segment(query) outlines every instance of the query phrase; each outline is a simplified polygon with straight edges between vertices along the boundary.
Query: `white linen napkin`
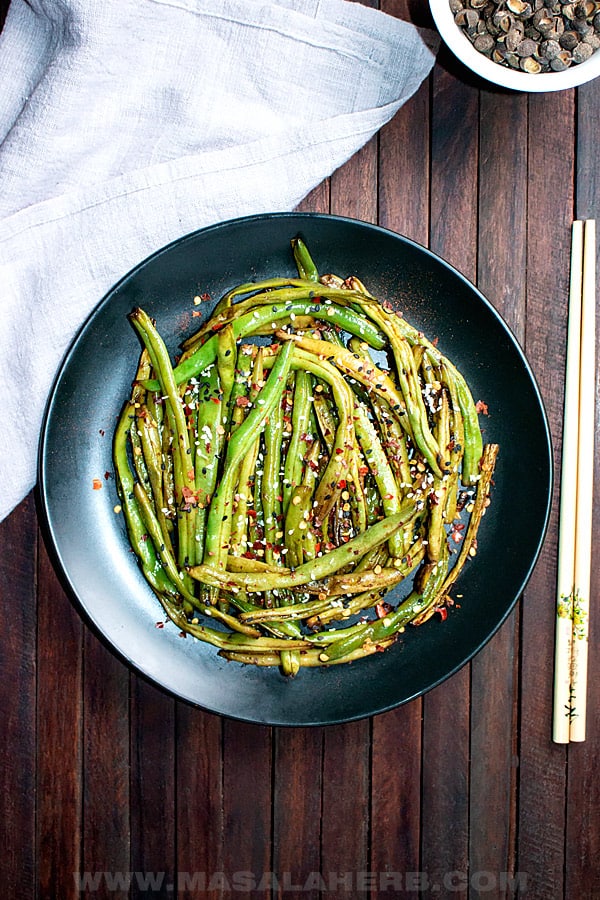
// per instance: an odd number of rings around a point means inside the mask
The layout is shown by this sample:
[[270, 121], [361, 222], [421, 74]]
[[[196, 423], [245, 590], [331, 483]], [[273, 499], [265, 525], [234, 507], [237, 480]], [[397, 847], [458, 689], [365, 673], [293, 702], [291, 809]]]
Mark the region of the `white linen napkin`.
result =
[[355, 152], [396, 112], [427, 76], [435, 60], [429, 41], [410, 24], [348, 0], [16, 0], [12, 0], [0, 45], [0, 375], [3, 385], [3, 413], [0, 428], [0, 519], [4, 518], [35, 484], [38, 438], [46, 399], [58, 365], [75, 332], [108, 289], [135, 264], [171, 240], [200, 227], [245, 214], [289, 210]]

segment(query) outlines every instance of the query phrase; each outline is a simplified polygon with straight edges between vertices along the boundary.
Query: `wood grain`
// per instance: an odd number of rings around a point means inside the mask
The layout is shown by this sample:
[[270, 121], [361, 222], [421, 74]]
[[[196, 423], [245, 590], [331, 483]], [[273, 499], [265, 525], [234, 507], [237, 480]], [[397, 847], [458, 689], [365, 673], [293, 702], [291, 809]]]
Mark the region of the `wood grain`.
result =
[[[512, 614], [490, 644], [474, 659], [472, 666], [472, 699], [471, 748], [472, 760], [470, 809], [472, 819], [480, 824], [470, 838], [470, 863], [472, 871], [514, 875], [516, 838], [515, 803], [517, 776], [517, 749], [516, 745], [518, 681], [518, 615]], [[528, 114], [526, 98], [518, 94], [482, 91], [480, 101], [479, 176], [477, 284], [503, 316], [520, 342], [524, 344], [526, 248], [527, 161], [520, 135], [527, 132]], [[498, 896], [508, 896], [508, 888], [498, 884]]]
[[223, 728], [223, 776], [224, 832], [223, 869], [225, 873], [252, 873], [252, 878], [229, 879], [232, 886], [245, 884], [252, 888], [245, 893], [251, 897], [268, 899], [272, 894], [266, 878], [263, 888], [260, 882], [271, 869], [271, 838], [273, 827], [272, 780], [273, 766], [272, 743], [272, 729], [256, 725], [226, 721]]
[[41, 540], [38, 567], [39, 572], [37, 731], [37, 797], [38, 891], [42, 897], [66, 900], [80, 896], [72, 873], [81, 872], [82, 810], [82, 654], [83, 624], [80, 616], [60, 585]]
[[174, 808], [176, 787], [175, 758], [175, 701], [164, 692], [150, 684], [142, 676], [131, 674], [130, 730], [131, 862], [131, 870], [152, 876], [151, 881], [135, 880], [130, 894], [131, 898], [146, 898], [151, 887], [153, 897], [164, 898], [173, 896], [170, 887], [175, 883], [176, 857]]
[[320, 826], [322, 811], [323, 779], [323, 728], [303, 728], [289, 729], [279, 728], [275, 730], [274, 753], [273, 792], [273, 871], [275, 876], [273, 896], [278, 900], [295, 891], [311, 900], [316, 900], [320, 895], [321, 851]]
[[36, 626], [37, 604], [36, 551], [37, 537], [33, 501], [31, 495], [0, 526], [0, 540], [4, 549], [0, 556], [0, 655], [2, 675], [0, 682], [0, 706], [2, 710], [3, 738], [0, 744], [0, 817], [4, 830], [4, 849], [0, 857], [0, 878], [7, 896], [33, 896], [35, 891], [36, 869], [35, 815], [36, 707]]
[[[541, 98], [529, 97], [530, 158], [528, 168], [527, 241], [527, 313], [525, 348], [538, 379], [548, 414], [554, 440], [555, 461], [559, 472], [564, 373], [564, 353], [568, 288], [570, 229], [574, 205], [573, 182], [573, 148], [574, 92], [561, 92]], [[519, 870], [532, 874], [532, 888], [540, 898], [552, 898], [564, 890], [565, 749], [551, 743], [552, 677], [554, 604], [547, 599], [554, 596], [556, 580], [557, 513], [554, 507], [550, 532], [538, 565], [525, 593], [522, 611], [522, 679], [520, 722], [521, 737], [519, 793]], [[542, 113], [553, 120], [552, 137], [536, 126]], [[533, 160], [535, 134], [535, 158], [545, 161], [541, 167]], [[544, 247], [544, 261], [538, 250]], [[548, 660], [547, 665], [540, 665], [540, 660]]]
[[[451, 878], [447, 873], [468, 871], [469, 843], [470, 671], [467, 665], [445, 685], [433, 691], [424, 698], [421, 864], [431, 883], [453, 890], [458, 898], [467, 896], [459, 877]], [[474, 282], [476, 278], [477, 231], [477, 198], [465, 187], [477, 180], [478, 161], [479, 92], [471, 86], [462, 84], [453, 72], [437, 66], [433, 76], [431, 143], [431, 200], [430, 247]], [[454, 126], [457, 118], [463, 123], [459, 133]]]
[[84, 636], [83, 691], [83, 787], [82, 796], [83, 804], [82, 853], [81, 874], [110, 873], [110, 877], [101, 881], [95, 896], [123, 900], [130, 895], [127, 875], [130, 871], [130, 806], [129, 671], [111, 652], [91, 630], [87, 629]]
[[[577, 810], [577, 815], [572, 814], [567, 817], [565, 849], [566, 855], [565, 893], [569, 896], [576, 896], [590, 900], [600, 895], [600, 826], [598, 821], [600, 806], [600, 784], [595, 774], [600, 753], [600, 732], [598, 728], [598, 705], [593, 706], [593, 698], [597, 696], [594, 686], [600, 684], [600, 660], [597, 649], [600, 645], [600, 608], [597, 601], [591, 612], [590, 619], [588, 685], [588, 724], [586, 741], [580, 745], [570, 744], [568, 750], [567, 797], [567, 811]], [[598, 139], [597, 124], [600, 119], [600, 93], [595, 82], [579, 88], [576, 107], [576, 127], [577, 143], [575, 183], [576, 199], [576, 218], [600, 218], [600, 177], [598, 161]], [[594, 480], [595, 513], [593, 523], [592, 545], [595, 549], [592, 564], [591, 597], [600, 598], [600, 560], [598, 556], [598, 538], [600, 531], [600, 454], [596, 453]], [[595, 430], [597, 436], [600, 431], [600, 385], [597, 373], [596, 377]], [[600, 309], [600, 289], [597, 285], [597, 323]], [[600, 358], [597, 335], [596, 356]]]
[[174, 813], [177, 825], [177, 869], [178, 899], [193, 900], [202, 889], [209, 900], [217, 900], [222, 894], [218, 879], [212, 877], [223, 872], [223, 843], [224, 821], [223, 796], [223, 749], [222, 744], [223, 722], [216, 716], [178, 702], [176, 720], [176, 749], [177, 793]]

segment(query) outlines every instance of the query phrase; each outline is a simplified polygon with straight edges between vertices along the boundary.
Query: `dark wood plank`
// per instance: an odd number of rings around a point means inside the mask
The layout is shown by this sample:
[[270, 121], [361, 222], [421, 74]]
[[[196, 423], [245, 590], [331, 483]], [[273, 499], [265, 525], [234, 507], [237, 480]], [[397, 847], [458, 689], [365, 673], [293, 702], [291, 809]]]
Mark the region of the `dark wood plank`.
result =
[[[581, 744], [570, 744], [568, 751], [568, 784], [567, 799], [565, 896], [586, 900], [600, 896], [600, 785], [597, 776], [597, 762], [600, 757], [600, 657], [596, 649], [600, 646], [600, 624], [598, 620], [598, 603], [592, 600], [592, 613], [590, 617], [590, 650], [588, 668], [588, 711], [586, 723], [586, 741]], [[600, 175], [598, 161], [598, 123], [600, 119], [600, 81], [596, 80], [578, 90], [577, 111], [576, 218], [597, 218], [600, 208]], [[597, 453], [594, 478], [595, 514], [593, 524], [593, 548], [591, 598], [600, 598], [600, 560], [598, 556], [600, 529], [600, 457]], [[600, 322], [600, 289], [597, 289], [597, 322]], [[600, 325], [597, 325], [597, 358], [600, 358]], [[600, 402], [596, 391], [596, 422], [600, 413]]]
[[377, 137], [374, 137], [350, 160], [333, 174], [331, 178], [331, 213], [358, 219], [369, 222], [377, 222]]
[[83, 706], [83, 846], [82, 873], [108, 873], [100, 880], [96, 896], [122, 900], [129, 896], [130, 848], [130, 813], [129, 772], [130, 766], [129, 671], [97, 637], [86, 626], [84, 637]]
[[[516, 805], [516, 752], [518, 677], [517, 661], [518, 617], [513, 614], [490, 643], [472, 662], [472, 677], [470, 814], [473, 825], [470, 838], [470, 864], [472, 872], [488, 872], [496, 882], [499, 897], [507, 896], [508, 886], [514, 874]], [[524, 342], [526, 247], [527, 156], [522, 136], [527, 133], [528, 117], [526, 96], [485, 90], [481, 92], [480, 126], [478, 285], [510, 325], [517, 338]]]
[[366, 896], [366, 889], [361, 886], [359, 873], [368, 872], [370, 764], [370, 720], [363, 721], [327, 728], [324, 733], [321, 859], [321, 871], [327, 890], [327, 896], [335, 900], [346, 898], [350, 895], [356, 898]]
[[80, 896], [74, 874], [81, 871], [82, 805], [82, 739], [81, 716], [82, 694], [82, 644], [83, 624], [78, 612], [61, 587], [42, 542], [40, 542], [38, 620], [37, 776], [38, 892], [41, 897], [58, 900], [69, 900]]
[[176, 707], [176, 750], [177, 784], [176, 818], [177, 824], [177, 868], [178, 900], [194, 900], [199, 894], [213, 900], [224, 896], [219, 876], [223, 871], [223, 755], [222, 740], [223, 722], [218, 716], [199, 710], [181, 702]]
[[[527, 314], [525, 348], [540, 385], [552, 429], [558, 474], [561, 439], [566, 321], [568, 289], [570, 230], [573, 208], [574, 91], [529, 98], [529, 130], [530, 152], [528, 197]], [[519, 796], [520, 805], [518, 869], [530, 873], [531, 889], [540, 900], [562, 897], [564, 886], [565, 749], [551, 743], [552, 695], [552, 666], [554, 642], [554, 602], [556, 583], [557, 510], [555, 503], [548, 536], [538, 565], [524, 596], [522, 611], [522, 680], [520, 722], [521, 734]], [[538, 127], [541, 120], [552, 123], [552, 130]]]
[[407, 879], [407, 873], [420, 873], [420, 854], [419, 850], [421, 818], [420, 812], [421, 768], [421, 701], [414, 702], [374, 718], [372, 746], [370, 858], [368, 871], [372, 873], [369, 896], [377, 897], [384, 892], [390, 891], [397, 896], [415, 897], [422, 896], [423, 881]]
[[576, 152], [576, 218], [597, 218], [600, 206], [600, 167], [598, 163], [598, 123], [600, 119], [600, 82], [597, 79], [580, 87], [577, 92], [577, 109], [576, 131], [577, 139]]
[[271, 878], [267, 875], [271, 870], [272, 796], [272, 728], [230, 721], [225, 721], [223, 725], [223, 776], [224, 826], [223, 870], [226, 877], [224, 881], [234, 893], [242, 892], [244, 896], [267, 899], [271, 897]]
[[[429, 203], [429, 157], [430, 122], [429, 81], [426, 81], [388, 124], [381, 129], [379, 136], [379, 223], [384, 226], [424, 244], [428, 243]], [[404, 0], [381, 0], [381, 11], [405, 20], [410, 18], [409, 7]]]
[[2, 710], [3, 736], [0, 746], [0, 819], [4, 829], [3, 850], [0, 860], [0, 879], [6, 896], [33, 897], [35, 892], [36, 865], [35, 817], [36, 695], [36, 531], [33, 499], [30, 495], [0, 526], [0, 541], [3, 551], [0, 555], [0, 618], [2, 678], [0, 682], [0, 706]]
[[[469, 669], [467, 665], [450, 680], [424, 697], [421, 866], [430, 884], [453, 890], [457, 897], [467, 896], [462, 887], [468, 869], [469, 773], [469, 708], [470, 692]], [[434, 71], [432, 99], [431, 168], [431, 248], [473, 281], [476, 275], [477, 221], [476, 191], [467, 189], [477, 181], [478, 153], [479, 96], [477, 90], [460, 82], [455, 76], [438, 65]]]
[[291, 895], [292, 888], [303, 897], [314, 900], [320, 896], [322, 788], [323, 753], [323, 728], [275, 728], [273, 799], [273, 870], [275, 878], [273, 897], [278, 899]]
[[297, 208], [299, 212], [320, 212], [324, 213], [329, 211], [330, 197], [330, 179], [328, 178], [315, 187], [301, 202]]
[[131, 675], [131, 766], [130, 785], [131, 807], [131, 870], [142, 875], [133, 881], [131, 898], [146, 898], [150, 892], [153, 898], [173, 897], [172, 887], [175, 883], [176, 856], [175, 841], [175, 700], [148, 682], [141, 676]]

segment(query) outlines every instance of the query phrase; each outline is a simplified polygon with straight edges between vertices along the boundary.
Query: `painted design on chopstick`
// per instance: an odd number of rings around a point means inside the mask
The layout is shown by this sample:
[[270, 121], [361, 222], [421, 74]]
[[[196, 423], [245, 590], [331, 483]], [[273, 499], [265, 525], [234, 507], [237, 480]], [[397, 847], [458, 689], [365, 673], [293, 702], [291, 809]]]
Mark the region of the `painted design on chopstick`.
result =
[[569, 699], [568, 703], [565, 707], [565, 715], [569, 722], [570, 723], [577, 715], [576, 709], [574, 705], [575, 697], [575, 693], [572, 683], [569, 686]]
[[589, 615], [587, 602], [576, 588], [572, 597], [572, 609], [573, 631], [573, 637], [578, 640], [588, 640], [588, 623]]
[[573, 593], [568, 594], [562, 594], [558, 597], [557, 604], [557, 617], [564, 619], [569, 619], [572, 617], [573, 605]]
[[589, 611], [591, 566], [592, 501], [594, 459], [595, 288], [595, 268], [596, 242], [594, 220], [573, 222], [572, 229], [562, 459], [556, 612], [553, 740], [559, 744], [585, 740]]

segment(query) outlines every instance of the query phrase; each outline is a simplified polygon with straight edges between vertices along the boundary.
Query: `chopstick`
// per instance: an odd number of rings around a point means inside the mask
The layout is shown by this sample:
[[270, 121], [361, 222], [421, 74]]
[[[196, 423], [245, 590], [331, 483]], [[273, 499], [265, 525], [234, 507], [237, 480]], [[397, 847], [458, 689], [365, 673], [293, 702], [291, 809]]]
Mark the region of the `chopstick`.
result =
[[591, 574], [591, 547], [594, 447], [595, 335], [595, 270], [596, 240], [594, 220], [576, 220], [572, 228], [570, 286], [562, 460], [556, 613], [553, 730], [552, 739], [558, 743], [585, 740], [586, 722], [589, 604]]

